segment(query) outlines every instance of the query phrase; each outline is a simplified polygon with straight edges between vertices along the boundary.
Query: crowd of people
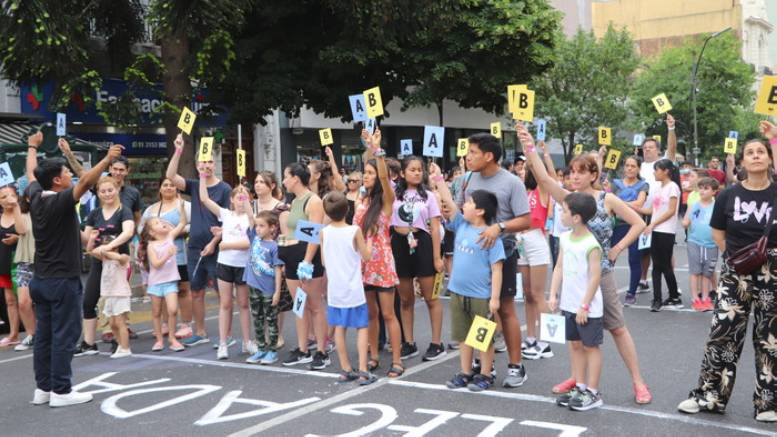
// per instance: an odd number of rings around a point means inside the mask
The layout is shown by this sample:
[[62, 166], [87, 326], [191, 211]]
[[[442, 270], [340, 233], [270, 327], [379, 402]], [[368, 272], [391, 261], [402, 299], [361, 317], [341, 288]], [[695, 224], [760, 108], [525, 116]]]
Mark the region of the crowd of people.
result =
[[[658, 140], [646, 138], [636, 155], [625, 158], [618, 176], [602, 171], [606, 150], [574, 156], [566, 168], [556, 170], [547, 148], [520, 123], [515, 126], [523, 152], [511, 165], [502, 166], [503, 152], [499, 139], [489, 134], [471, 135], [466, 157], [445, 176], [437, 165], [415, 155], [399, 160], [385, 157], [380, 130], [362, 133], [364, 167], [343, 177], [331, 149], [325, 148], [326, 159], [287, 165], [280, 183], [273, 172], [259, 172], [251, 185], [230, 186], [216, 177], [214, 161], [197, 160], [197, 179], [185, 179], [178, 171], [186, 140], [179, 134], [159, 191], [159, 200], [141, 212], [137, 190], [123, 182], [129, 168], [117, 145], [88, 172], [79, 167], [65, 140], [59, 140], [64, 157], [36, 161], [42, 133], [30, 136], [25, 188], [0, 187], [1, 216], [0, 275], [14, 329], [0, 344], [24, 350], [34, 347], [36, 387], [33, 403], [61, 406], [89, 401], [92, 396], [71, 391], [71, 357], [97, 354], [98, 307], [110, 325], [111, 359], [131, 357], [131, 291], [128, 272], [136, 264], [152, 304], [154, 352], [177, 352], [211, 342], [218, 360], [229, 359], [235, 339], [232, 316], [237, 301], [241, 352], [248, 363], [326, 369], [336, 349], [343, 383], [373, 384], [381, 367], [379, 351], [391, 350], [391, 363], [383, 367], [388, 378], [402, 376], [407, 359], [420, 354], [414, 333], [415, 299], [422, 298], [429, 316], [431, 339], [422, 360], [434, 361], [459, 348], [461, 369], [446, 384], [451, 389], [487, 390], [496, 383], [495, 352], [506, 352], [507, 372], [500, 384], [507, 388], [520, 387], [528, 377], [523, 361], [553, 358], [552, 346], [538, 337], [541, 314], [562, 311], [571, 364], [569, 377], [552, 387], [559, 405], [583, 412], [603, 405], [600, 384], [604, 330], [609, 331], [632, 380], [635, 403], [649, 404], [653, 397], [640, 371], [636, 345], [626, 325], [623, 307], [635, 304], [637, 293], [650, 291], [646, 276], [652, 263], [652, 312], [684, 305], [674, 271], [674, 247], [678, 238], [686, 237], [690, 278], [689, 296], [693, 310], [714, 312], [698, 385], [678, 407], [682, 412], [723, 411], [731, 393], [751, 309], [755, 314], [754, 344], [758, 372], [754, 401], [756, 420], [777, 421], [772, 326], [777, 314], [774, 278], [777, 274], [777, 232], [771, 229], [777, 186], [772, 183], [777, 129], [767, 121], [760, 124], [765, 140], [751, 140], [741, 146], [738, 171], [729, 155], [725, 174], [714, 159], [706, 170], [678, 161], [673, 117], [666, 116], [668, 148], [662, 157]], [[486, 351], [478, 351], [465, 341], [477, 316], [496, 321], [498, 331]], [[304, 311], [295, 317], [296, 344], [281, 362], [284, 316], [304, 299]], [[205, 290], [211, 282], [218, 293], [218, 336], [211, 339], [206, 331]], [[628, 253], [629, 278], [626, 296], [619, 298], [613, 265], [622, 252]], [[763, 251], [764, 260], [747, 271], [726, 261], [743, 249]], [[446, 275], [450, 325], [449, 344], [444, 344], [443, 307], [434, 282]], [[516, 308], [517, 276], [524, 294], [526, 333], [522, 333]], [[75, 209], [92, 190], [97, 200], [81, 225]], [[351, 365], [346, 338], [348, 328], [356, 330], [357, 365]], [[91, 264], [84, 289], [80, 279], [82, 246]], [[317, 240], [301, 239], [297, 228], [310, 225], [319, 230]], [[20, 341], [19, 320], [29, 335]], [[71, 169], [80, 179], [73, 185]]]

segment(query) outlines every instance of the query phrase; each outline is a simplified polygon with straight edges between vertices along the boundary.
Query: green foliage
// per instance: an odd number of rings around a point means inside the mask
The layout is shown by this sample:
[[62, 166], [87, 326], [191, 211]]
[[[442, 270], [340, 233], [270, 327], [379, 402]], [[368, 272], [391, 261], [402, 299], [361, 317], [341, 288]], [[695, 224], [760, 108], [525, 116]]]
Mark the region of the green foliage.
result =
[[[757, 131], [757, 121], [762, 118], [750, 114], [752, 110], [754, 74], [753, 68], [740, 59], [740, 42], [731, 32], [710, 40], [704, 52], [697, 74], [697, 112], [699, 145], [703, 156], [721, 154], [724, 139], [729, 130], [740, 130], [740, 140]], [[676, 132], [681, 146], [679, 151], [688, 154], [682, 147], [683, 142], [689, 148], [693, 146], [693, 117], [691, 100], [691, 72], [702, 47], [703, 39], [689, 39], [683, 46], [664, 50], [657, 58], [650, 60], [636, 82], [631, 97], [631, 107], [635, 115], [634, 128], [645, 131], [647, 135], [663, 132], [662, 118], [655, 111], [651, 98], [660, 93], [666, 93], [673, 107], [671, 113], [677, 121]]]
[[[613, 136], [626, 120], [628, 115], [627, 101], [633, 82], [633, 74], [639, 62], [631, 35], [626, 30], [618, 31], [610, 27], [601, 39], [597, 41], [592, 32], [579, 31], [576, 35], [560, 43], [555, 54], [555, 65], [529, 85], [536, 90], [535, 107], [535, 117], [545, 117], [548, 121], [548, 133], [561, 138], [566, 161], [570, 159], [574, 146], [579, 143], [584, 144], [586, 150], [596, 149], [597, 128], [601, 126], [612, 128]], [[616, 138], [614, 144], [619, 144], [621, 148], [626, 148], [625, 140]]]

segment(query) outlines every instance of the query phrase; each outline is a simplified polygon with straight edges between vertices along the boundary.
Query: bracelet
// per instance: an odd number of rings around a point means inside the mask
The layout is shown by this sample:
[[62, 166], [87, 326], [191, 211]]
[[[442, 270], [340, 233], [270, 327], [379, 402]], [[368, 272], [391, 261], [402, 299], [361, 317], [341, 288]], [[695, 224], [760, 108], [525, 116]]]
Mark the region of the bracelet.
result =
[[581, 309], [585, 310], [586, 312], [590, 312], [590, 305], [588, 304], [582, 304], [581, 307]]
[[181, 155], [183, 151], [183, 148], [181, 147], [177, 147], [176, 146], [174, 154], [175, 153], [177, 155]]
[[436, 175], [431, 177], [433, 181], [438, 183], [444, 181], [444, 177], [441, 175]]
[[384, 157], [386, 154], [385, 150], [381, 149], [383, 148], [379, 148], [372, 154], [376, 157]]
[[670, 131], [674, 131], [675, 129], [675, 127], [668, 127], [669, 132]]
[[777, 145], [777, 137], [776, 137], [769, 139], [769, 144], [772, 145]]
[[28, 145], [28, 149], [31, 149], [29, 148], [37, 150], [38, 148], [38, 146], [36, 146]]

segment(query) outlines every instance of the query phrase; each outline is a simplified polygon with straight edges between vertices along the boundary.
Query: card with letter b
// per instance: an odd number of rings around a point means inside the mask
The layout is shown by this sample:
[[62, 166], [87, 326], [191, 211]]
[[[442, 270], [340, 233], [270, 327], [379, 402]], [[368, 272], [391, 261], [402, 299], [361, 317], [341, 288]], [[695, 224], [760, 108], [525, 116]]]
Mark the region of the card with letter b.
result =
[[432, 300], [437, 299], [440, 295], [443, 289], [443, 284], [444, 274], [443, 272], [439, 272], [435, 274], [435, 278], [433, 286], [432, 296]]
[[491, 344], [497, 326], [496, 323], [481, 316], [475, 316], [472, 324], [465, 341], [465, 344], [483, 352], [487, 351]]
[[540, 340], [544, 341], [564, 344], [566, 340], [565, 335], [566, 330], [565, 325], [566, 319], [563, 315], [557, 314], [540, 313]]

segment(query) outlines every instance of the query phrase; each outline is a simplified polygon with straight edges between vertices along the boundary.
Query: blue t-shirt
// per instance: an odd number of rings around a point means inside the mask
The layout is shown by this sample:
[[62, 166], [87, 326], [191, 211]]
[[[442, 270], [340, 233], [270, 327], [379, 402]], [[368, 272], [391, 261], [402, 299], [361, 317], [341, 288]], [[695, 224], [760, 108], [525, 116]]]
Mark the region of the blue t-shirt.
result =
[[[209, 229], [213, 226], [221, 226], [217, 217], [201, 203], [199, 196], [199, 180], [191, 179], [186, 179], [185, 190], [182, 192], [191, 196], [191, 219], [188, 245], [190, 253], [198, 253], [212, 240], [213, 235]], [[223, 208], [229, 209], [230, 205], [231, 190], [230, 186], [222, 181], [220, 181], [215, 185], [207, 188], [209, 198]]]
[[715, 202], [713, 201], [707, 206], [702, 205], [700, 201], [693, 204], [688, 213], [690, 221], [690, 225], [688, 229], [688, 241], [707, 248], [713, 248], [716, 246], [712, 236], [712, 230], [710, 223]]
[[285, 265], [278, 257], [278, 244], [274, 241], [263, 240], [257, 236], [254, 229], [250, 228], [247, 233], [250, 241], [250, 258], [248, 264], [244, 270], [243, 280], [251, 287], [259, 290], [265, 295], [273, 295], [275, 291], [275, 267]]
[[451, 291], [463, 296], [481, 299], [491, 299], [491, 266], [495, 263], [506, 259], [502, 239], [497, 239], [493, 247], [487, 250], [483, 249], [478, 241], [480, 234], [485, 228], [476, 228], [466, 221], [461, 213], [457, 213], [451, 221], [445, 225], [446, 228], [455, 232], [455, 237], [452, 272], [448, 287]]

